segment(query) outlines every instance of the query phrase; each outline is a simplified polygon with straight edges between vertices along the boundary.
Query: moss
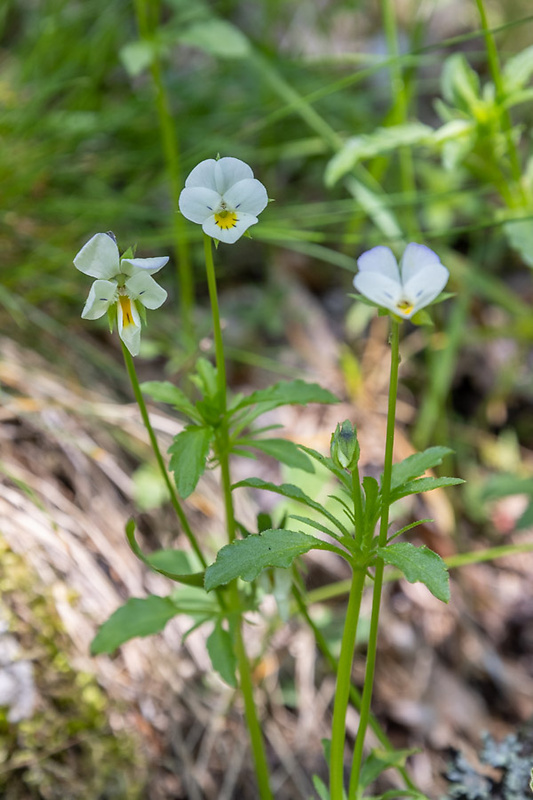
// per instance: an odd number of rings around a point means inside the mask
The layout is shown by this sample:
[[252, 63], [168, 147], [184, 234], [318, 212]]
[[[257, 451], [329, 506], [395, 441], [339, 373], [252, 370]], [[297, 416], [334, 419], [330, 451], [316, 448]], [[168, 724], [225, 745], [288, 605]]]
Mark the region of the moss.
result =
[[33, 662], [35, 684], [39, 698], [33, 716], [16, 724], [8, 721], [8, 709], [0, 709], [0, 794], [4, 800], [106, 800], [134, 800], [141, 797], [147, 774], [147, 760], [142, 751], [140, 739], [130, 732], [112, 730], [109, 719], [125, 712], [119, 702], [106, 696], [93, 675], [76, 670], [70, 663], [69, 655], [70, 641], [61, 624], [50, 592], [42, 586], [21, 557], [12, 552], [0, 536], [0, 590], [3, 606], [1, 610], [13, 635], [18, 639], [22, 653]]

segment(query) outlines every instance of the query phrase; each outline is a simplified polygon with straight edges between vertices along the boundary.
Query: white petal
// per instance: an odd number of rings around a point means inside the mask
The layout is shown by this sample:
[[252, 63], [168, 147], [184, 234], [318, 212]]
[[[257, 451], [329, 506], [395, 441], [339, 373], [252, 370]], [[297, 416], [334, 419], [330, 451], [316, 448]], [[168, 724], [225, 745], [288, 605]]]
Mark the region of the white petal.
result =
[[217, 162], [213, 159], [208, 159], [203, 161], [194, 168], [186, 179], [185, 184], [185, 188], [192, 188], [196, 187], [207, 188], [216, 191], [215, 168]]
[[357, 260], [357, 264], [360, 271], [368, 271], [374, 274], [380, 274], [396, 282], [400, 283], [400, 274], [396, 259], [391, 249], [385, 246], [377, 246], [363, 253]]
[[215, 220], [215, 216], [211, 215], [202, 225], [203, 231], [209, 236], [227, 244], [233, 244], [242, 236], [249, 227], [257, 223], [258, 219], [252, 215], [243, 213], [239, 213], [236, 221], [234, 227], [227, 229], [223, 229], [218, 226]]
[[107, 233], [98, 233], [91, 238], [82, 248], [78, 253], [74, 259], [74, 265], [83, 273], [96, 278], [107, 279], [115, 277], [119, 272], [119, 251], [116, 243]]
[[182, 214], [191, 221], [196, 223], [201, 224], [219, 207], [221, 201], [221, 197], [214, 189], [195, 187], [182, 189], [179, 199], [179, 207]]
[[229, 209], [239, 210], [245, 213], [256, 216], [268, 205], [268, 196], [264, 185], [259, 181], [255, 179], [245, 179], [236, 183], [228, 190], [224, 193], [224, 199]]
[[404, 284], [404, 297], [414, 306], [410, 316], [433, 301], [441, 292], [444, 288], [449, 278], [449, 271], [440, 263], [428, 265], [421, 269]]
[[410, 243], [405, 249], [400, 264], [400, 270], [402, 281], [405, 286], [410, 279], [421, 270], [425, 269], [428, 265], [440, 265], [440, 259], [436, 253], [424, 245], [414, 243]]
[[125, 296], [119, 296], [117, 307], [117, 311], [118, 329], [119, 335], [133, 357], [139, 354], [140, 347], [141, 321], [135, 303]]
[[387, 308], [396, 312], [397, 308], [396, 303], [402, 299], [402, 288], [400, 282], [378, 272], [362, 270], [356, 275], [353, 282], [356, 289], [367, 298], [381, 307]]
[[108, 309], [117, 299], [117, 285], [115, 281], [96, 280], [92, 285], [85, 305], [81, 315], [85, 319], [93, 320], [102, 317]]
[[244, 162], [238, 159], [231, 157], [224, 157], [215, 162], [215, 169], [214, 173], [215, 179], [215, 188], [221, 194], [225, 194], [229, 188], [236, 183], [246, 179], [253, 179], [254, 175], [252, 169]]
[[146, 308], [153, 309], [157, 309], [163, 304], [167, 297], [167, 293], [150, 275], [143, 272], [138, 272], [126, 281], [125, 286], [129, 296], [134, 299], [139, 300]]
[[[167, 264], [169, 260], [169, 257], [155, 257], [151, 258], [121, 258], [121, 272], [132, 276], [136, 270], [148, 271], [150, 274], [154, 274]], [[122, 265], [126, 264], [134, 268], [130, 269], [127, 265], [125, 270]]]

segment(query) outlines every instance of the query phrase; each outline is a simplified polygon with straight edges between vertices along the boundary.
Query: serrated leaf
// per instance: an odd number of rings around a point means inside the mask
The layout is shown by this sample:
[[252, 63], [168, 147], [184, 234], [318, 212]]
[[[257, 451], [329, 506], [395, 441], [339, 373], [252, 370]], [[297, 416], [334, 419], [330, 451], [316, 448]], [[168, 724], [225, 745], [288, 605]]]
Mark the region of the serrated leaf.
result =
[[141, 383], [141, 389], [143, 393], [149, 395], [154, 401], [172, 405], [176, 410], [180, 411], [195, 421], [200, 421], [201, 418], [195, 407], [189, 400], [183, 391], [168, 381], [149, 381]]
[[300, 469], [309, 473], [314, 473], [314, 467], [308, 456], [293, 442], [289, 440], [280, 438], [271, 438], [267, 439], [248, 439], [239, 441], [238, 444], [257, 449], [274, 458], [278, 461], [290, 467]]
[[127, 523], [125, 529], [127, 539], [132, 552], [144, 563], [153, 570], [177, 582], [193, 586], [203, 586], [203, 572], [194, 572], [191, 566], [188, 555], [182, 551], [176, 550], [160, 550], [147, 556], [142, 551], [135, 538], [135, 521], [131, 518]]
[[464, 480], [457, 478], [446, 477], [438, 478], [427, 477], [407, 482], [403, 484], [391, 493], [391, 503], [396, 501], [401, 498], [415, 494], [434, 490], [434, 489], [463, 484]]
[[326, 543], [308, 534], [282, 529], [271, 529], [259, 534], [250, 535], [246, 539], [236, 540], [219, 551], [215, 562], [207, 568], [205, 576], [205, 589], [210, 591], [239, 577], [247, 581], [253, 581], [263, 569], [270, 567], [279, 567], [288, 568], [294, 559], [312, 549], [333, 549]]
[[420, 453], [416, 453], [393, 465], [391, 476], [391, 489], [394, 489], [409, 481], [422, 475], [429, 469], [431, 469], [441, 464], [444, 457], [454, 452], [450, 448], [444, 447], [436, 446], [427, 449]]
[[180, 34], [178, 38], [181, 43], [196, 47], [216, 57], [241, 59], [247, 57], [251, 51], [249, 42], [245, 35], [237, 28], [227, 21], [218, 19], [210, 19], [192, 24]]
[[332, 514], [328, 511], [319, 503], [313, 500], [295, 485], [286, 483], [278, 485], [263, 480], [259, 478], [250, 478], [234, 484], [232, 488], [238, 488], [245, 487], [259, 489], [279, 494], [287, 498], [303, 504], [322, 514], [334, 524], [346, 536], [350, 535], [344, 525]]
[[177, 489], [180, 496], [185, 499], [194, 491], [199, 479], [205, 470], [207, 458], [213, 436], [213, 429], [194, 425], [191, 425], [175, 437], [173, 443], [168, 451], [171, 455], [169, 469], [173, 472]]
[[163, 630], [169, 620], [179, 612], [173, 602], [168, 598], [152, 595], [146, 598], [130, 598], [125, 605], [116, 610], [111, 616], [99, 629], [91, 644], [91, 654], [111, 653], [125, 642], [136, 637], [143, 637], [157, 633]]
[[390, 152], [400, 147], [423, 143], [429, 139], [433, 133], [432, 128], [419, 122], [413, 122], [394, 126], [378, 128], [371, 133], [349, 138], [339, 152], [331, 159], [326, 168], [325, 177], [325, 182], [328, 187], [332, 186], [342, 177], [352, 170], [359, 161]]
[[318, 403], [327, 404], [339, 402], [338, 398], [328, 391], [317, 384], [306, 382], [300, 379], [292, 381], [282, 381], [266, 389], [258, 390], [243, 398], [231, 409], [233, 413], [241, 408], [260, 403], [268, 403], [271, 409], [284, 405], [306, 405], [310, 403]]
[[446, 603], [450, 600], [449, 578], [448, 571], [445, 563], [439, 555], [425, 546], [417, 547], [407, 542], [400, 542], [377, 549], [378, 556], [382, 558], [386, 564], [397, 567], [410, 583], [422, 582], [436, 598]]
[[230, 633], [222, 627], [220, 620], [217, 620], [213, 630], [208, 638], [206, 643], [208, 654], [214, 669], [227, 684], [234, 688], [237, 687], [236, 673], [237, 661]]

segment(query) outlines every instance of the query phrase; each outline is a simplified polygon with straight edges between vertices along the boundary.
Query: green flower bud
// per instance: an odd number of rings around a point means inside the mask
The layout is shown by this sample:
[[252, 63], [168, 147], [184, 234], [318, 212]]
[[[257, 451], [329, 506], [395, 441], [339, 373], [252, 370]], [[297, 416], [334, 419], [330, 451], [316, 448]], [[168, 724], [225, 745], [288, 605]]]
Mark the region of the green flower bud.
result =
[[345, 420], [342, 424], [337, 424], [337, 427], [331, 438], [331, 443], [330, 447], [331, 457], [336, 467], [348, 470], [353, 468], [358, 462], [360, 455], [360, 449], [357, 437], [356, 429], [349, 420]]

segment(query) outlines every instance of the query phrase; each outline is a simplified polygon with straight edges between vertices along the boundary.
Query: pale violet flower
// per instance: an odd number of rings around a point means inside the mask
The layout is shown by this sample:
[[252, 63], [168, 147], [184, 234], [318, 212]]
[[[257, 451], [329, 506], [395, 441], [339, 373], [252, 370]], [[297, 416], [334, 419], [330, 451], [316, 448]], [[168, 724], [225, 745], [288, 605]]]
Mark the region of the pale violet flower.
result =
[[216, 240], [229, 244], [235, 243], [245, 232], [251, 226], [258, 222], [257, 215], [269, 204], [266, 190], [262, 183], [255, 178], [252, 169], [243, 161], [230, 157], [224, 157], [217, 160], [211, 159], [203, 161], [195, 167], [189, 175], [179, 199], [179, 207], [182, 214], [191, 221], [201, 225], [204, 233]]
[[116, 321], [120, 337], [132, 355], [138, 355], [140, 348], [141, 320], [139, 309], [139, 304], [149, 309], [160, 308], [168, 294], [151, 276], [168, 262], [168, 257], [142, 258], [120, 257], [118, 247], [113, 235], [105, 233], [97, 233], [82, 248], [74, 259], [75, 266], [82, 272], [96, 279], [92, 285], [81, 316], [86, 319], [98, 319], [115, 306], [116, 310], [116, 317], [110, 316], [112, 324]]
[[433, 301], [443, 290], [449, 278], [449, 272], [441, 263], [437, 254], [424, 245], [409, 243], [405, 249], [399, 265], [392, 251], [387, 246], [377, 246], [362, 254], [357, 261], [359, 271], [353, 281], [355, 288], [365, 297], [380, 307], [386, 308], [401, 318], [408, 319]]

